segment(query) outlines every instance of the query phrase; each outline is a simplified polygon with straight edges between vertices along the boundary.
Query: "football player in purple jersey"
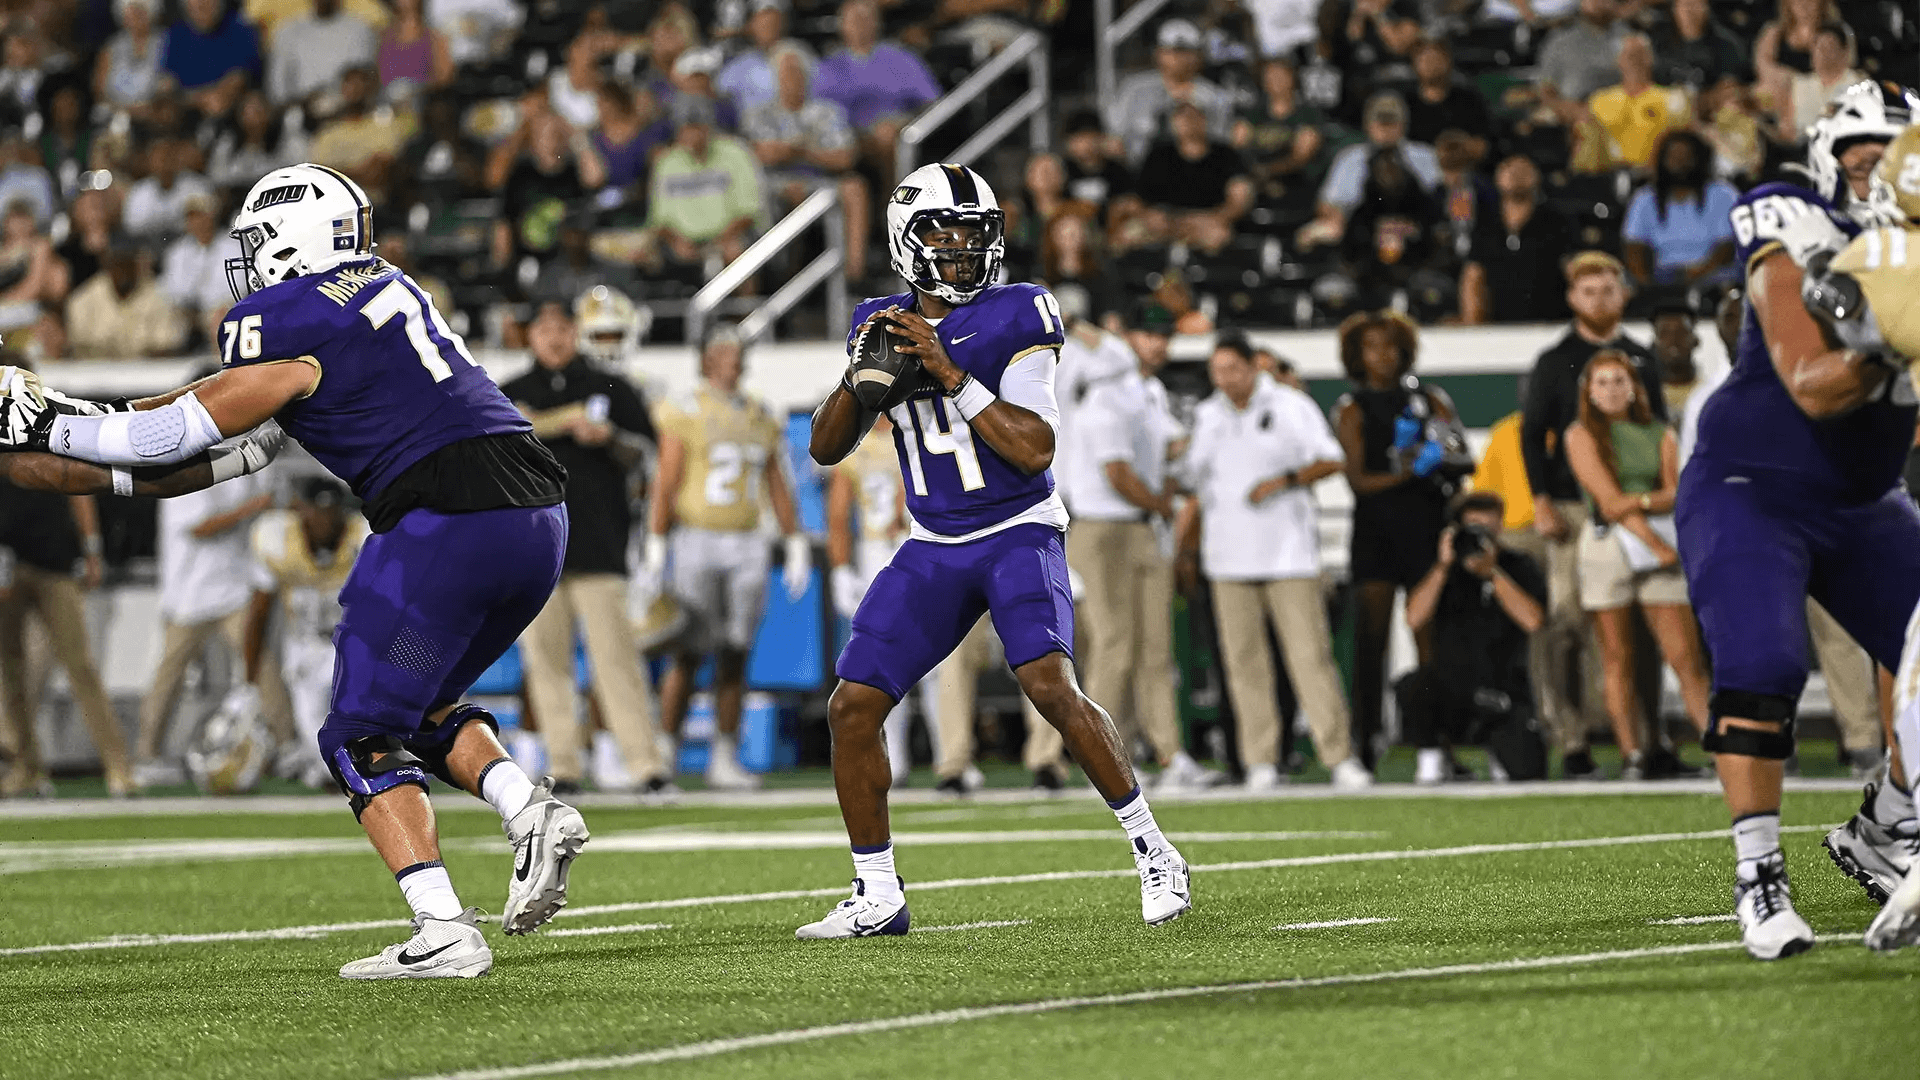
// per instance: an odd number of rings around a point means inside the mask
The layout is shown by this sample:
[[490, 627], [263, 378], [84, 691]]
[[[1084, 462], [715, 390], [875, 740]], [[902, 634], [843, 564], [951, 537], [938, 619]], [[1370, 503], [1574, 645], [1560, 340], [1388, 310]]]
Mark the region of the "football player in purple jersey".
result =
[[[830, 700], [833, 771], [856, 867], [852, 895], [819, 921], [799, 928], [800, 938], [842, 938], [906, 933], [910, 924], [903, 883], [895, 871], [886, 804], [891, 775], [881, 728], [896, 703], [957, 646], [983, 615], [990, 615], [1023, 691], [1054, 727], [1123, 825], [1139, 872], [1143, 918], [1152, 926], [1176, 918], [1191, 907], [1188, 866], [1156, 824], [1110, 717], [1080, 691], [1072, 665], [1073, 611], [1063, 541], [1068, 518], [1051, 476], [1059, 412], [1052, 383], [1064, 332], [1058, 303], [1044, 288], [1032, 284], [994, 285], [1004, 252], [1004, 216], [984, 179], [962, 165], [930, 164], [911, 172], [892, 193], [887, 210], [892, 267], [911, 287], [908, 292], [864, 301], [854, 313], [849, 346], [873, 320], [888, 320], [918, 364], [919, 389], [889, 412], [906, 490], [911, 536], [875, 578], [853, 617], [851, 636], [835, 668], [840, 680]], [[875, 422], [844, 379], [814, 414], [810, 455], [824, 467], [850, 455]]]
[[[1729, 377], [1701, 407], [1697, 444], [1680, 481], [1675, 520], [1691, 598], [1715, 664], [1709, 727], [1701, 742], [1714, 757], [1733, 825], [1736, 860], [1734, 902], [1747, 952], [1766, 961], [1811, 949], [1815, 934], [1794, 909], [1779, 839], [1784, 765], [1794, 751], [1793, 717], [1808, 672], [1805, 600], [1813, 597], [1884, 667], [1897, 668], [1908, 617], [1920, 599], [1920, 514], [1897, 486], [1916, 423], [1914, 388], [1886, 357], [1843, 346], [1803, 303], [1803, 268], [1822, 237], [1841, 243], [1892, 209], [1892, 200], [1874, 191], [1874, 166], [1920, 102], [1911, 91], [1891, 84], [1862, 81], [1843, 92], [1810, 130], [1805, 183], [1762, 183], [1741, 197], [1730, 214], [1747, 285], [1747, 309]], [[1833, 860], [1881, 901], [1909, 864], [1920, 832], [1910, 792], [1897, 767], [1884, 783], [1871, 784], [1860, 814], [1825, 840]]]
[[256, 183], [233, 225], [242, 253], [226, 265], [236, 301], [220, 328], [221, 373], [150, 400], [109, 405], [27, 394], [0, 396], [0, 449], [41, 451], [123, 470], [176, 467], [208, 453], [224, 440], [275, 420], [363, 500], [372, 532], [344, 588], [331, 707], [318, 736], [320, 753], [415, 914], [413, 937], [340, 969], [352, 979], [471, 977], [490, 971], [493, 957], [476, 923], [477, 910], [462, 906], [441, 861], [426, 774], [484, 798], [501, 814], [514, 855], [502, 925], [509, 935], [533, 931], [564, 906], [569, 865], [589, 836], [580, 814], [531, 781], [500, 747], [491, 715], [460, 697], [541, 611], [559, 575], [568, 530], [563, 471], [414, 281], [372, 253], [371, 202], [355, 183], [332, 168], [305, 163], [273, 171]]

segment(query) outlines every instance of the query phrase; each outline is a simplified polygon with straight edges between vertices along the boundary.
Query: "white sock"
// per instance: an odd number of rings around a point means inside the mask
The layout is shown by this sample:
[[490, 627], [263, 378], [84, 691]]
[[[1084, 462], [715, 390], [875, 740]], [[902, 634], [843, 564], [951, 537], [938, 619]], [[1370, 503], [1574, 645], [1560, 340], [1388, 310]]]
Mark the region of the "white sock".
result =
[[1170, 846], [1158, 826], [1144, 793], [1137, 787], [1128, 795], [1119, 800], [1109, 800], [1108, 804], [1137, 850], [1147, 851]]
[[415, 915], [442, 920], [454, 919], [464, 910], [451, 883], [448, 873], [438, 859], [412, 865], [396, 873], [395, 878]]
[[1881, 825], [1889, 825], [1916, 817], [1916, 809], [1912, 792], [1899, 789], [1889, 777], [1879, 785], [1869, 811], [1872, 818]]
[[1780, 818], [1778, 812], [1762, 812], [1747, 815], [1735, 820], [1731, 826], [1738, 863], [1745, 864], [1780, 854]]
[[902, 888], [895, 866], [893, 848], [890, 842], [877, 850], [863, 851], [858, 848], [853, 849], [852, 855], [856, 877], [861, 879], [868, 895], [887, 895], [898, 894]]
[[534, 792], [534, 785], [517, 763], [503, 757], [490, 764], [483, 770], [480, 780], [481, 795], [496, 811], [504, 821], [510, 819], [528, 805]]

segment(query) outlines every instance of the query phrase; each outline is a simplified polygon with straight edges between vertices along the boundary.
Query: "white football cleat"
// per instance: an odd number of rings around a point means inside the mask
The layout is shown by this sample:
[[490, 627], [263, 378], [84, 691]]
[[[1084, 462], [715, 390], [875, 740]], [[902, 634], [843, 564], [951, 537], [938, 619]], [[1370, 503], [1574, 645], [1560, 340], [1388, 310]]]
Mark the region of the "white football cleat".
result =
[[1271, 764], [1256, 764], [1247, 766], [1244, 787], [1247, 792], [1270, 792], [1278, 790], [1284, 786], [1283, 779], [1276, 766]]
[[1357, 758], [1349, 756], [1331, 767], [1331, 785], [1334, 790], [1345, 791], [1354, 791], [1369, 788], [1374, 784], [1375, 778]]
[[1204, 767], [1182, 751], [1176, 754], [1170, 764], [1160, 772], [1153, 786], [1155, 793], [1168, 794], [1202, 791], [1218, 785], [1224, 778], [1220, 772]]
[[1814, 932], [1792, 906], [1789, 881], [1783, 855], [1776, 853], [1765, 859], [1743, 865], [1736, 875], [1735, 910], [1742, 929], [1743, 945], [1752, 957], [1762, 960], [1775, 960], [1805, 952], [1814, 945]]
[[340, 978], [357, 980], [435, 978], [471, 978], [487, 974], [492, 967], [493, 957], [477, 924], [478, 908], [469, 908], [453, 919], [441, 920], [417, 915], [413, 921], [414, 934], [408, 941], [386, 947], [379, 954], [348, 963], [339, 969]]
[[909, 933], [910, 917], [904, 894], [904, 880], [900, 890], [888, 896], [877, 896], [869, 893], [863, 879], [854, 878], [852, 896], [840, 902], [821, 920], [796, 929], [796, 938], [801, 940], [842, 939], [875, 936], [895, 936]]
[[1448, 782], [1452, 777], [1443, 749], [1424, 747], [1417, 750], [1415, 784], [1424, 786], [1437, 785]]
[[1920, 875], [1909, 874], [1892, 893], [1865, 933], [1864, 945], [1877, 952], [1891, 952], [1920, 943]]
[[1871, 816], [1879, 785], [1875, 782], [1868, 785], [1862, 807], [1850, 820], [1829, 832], [1822, 841], [1833, 863], [1861, 886], [1875, 902], [1884, 905], [1906, 876], [1920, 854], [1920, 820], [1912, 819], [1886, 824]]
[[569, 867], [591, 835], [579, 811], [553, 797], [553, 777], [542, 777], [527, 805], [502, 825], [513, 848], [513, 864], [507, 901], [500, 923], [508, 935], [528, 934], [554, 917], [565, 906]]
[[1133, 840], [1133, 855], [1140, 877], [1143, 920], [1150, 926], [1158, 926], [1178, 918], [1190, 910], [1192, 905], [1189, 868], [1180, 853], [1168, 843], [1161, 847], [1149, 848], [1144, 837]]
[[717, 739], [712, 749], [705, 776], [708, 789], [724, 791], [755, 791], [761, 787], [761, 778], [740, 765], [736, 758], [730, 740], [724, 744]]

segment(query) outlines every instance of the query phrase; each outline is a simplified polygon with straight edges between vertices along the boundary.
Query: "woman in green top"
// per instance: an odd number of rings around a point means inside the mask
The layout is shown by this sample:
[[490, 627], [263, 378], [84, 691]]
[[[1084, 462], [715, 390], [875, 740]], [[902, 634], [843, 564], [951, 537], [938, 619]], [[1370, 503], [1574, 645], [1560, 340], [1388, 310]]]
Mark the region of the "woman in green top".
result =
[[1688, 714], [1698, 731], [1706, 729], [1709, 689], [1696, 625], [1673, 543], [1672, 513], [1678, 476], [1678, 451], [1674, 432], [1654, 420], [1633, 362], [1617, 350], [1603, 350], [1595, 354], [1582, 373], [1579, 418], [1565, 433], [1566, 456], [1592, 507], [1593, 528], [1583, 531], [1579, 546], [1582, 605], [1593, 618], [1602, 653], [1605, 703], [1623, 756], [1623, 778], [1643, 779], [1647, 761], [1642, 745], [1634, 681], [1632, 608], [1639, 606], [1666, 661], [1677, 673]]

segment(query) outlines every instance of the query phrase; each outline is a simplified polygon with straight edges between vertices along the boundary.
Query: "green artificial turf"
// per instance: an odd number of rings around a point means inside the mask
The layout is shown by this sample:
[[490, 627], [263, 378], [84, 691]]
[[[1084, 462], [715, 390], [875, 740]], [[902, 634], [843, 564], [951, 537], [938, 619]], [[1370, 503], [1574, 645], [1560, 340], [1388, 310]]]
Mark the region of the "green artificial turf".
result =
[[[1169, 834], [1342, 830], [1378, 836], [1186, 841], [1180, 846], [1194, 866], [1195, 911], [1159, 930], [1140, 925], [1136, 882], [1125, 876], [916, 889], [916, 884], [1059, 871], [1129, 870], [1129, 858], [1108, 811], [1083, 790], [1048, 802], [898, 807], [895, 833], [1108, 830], [1111, 838], [899, 845], [916, 927], [1019, 920], [1023, 925], [851, 942], [795, 942], [792, 928], [821, 915], [834, 898], [765, 899], [562, 917], [551, 929], [664, 922], [670, 929], [590, 936], [507, 938], [488, 928], [497, 968], [482, 980], [346, 984], [334, 969], [404, 937], [405, 929], [0, 956], [0, 1077], [269, 1077], [374, 1080], [595, 1057], [942, 1010], [1185, 987], [1376, 973], [1734, 940], [1732, 924], [1650, 925], [1651, 920], [1730, 911], [1730, 846], [1724, 837], [1217, 871], [1204, 867], [1269, 859], [1723, 830], [1719, 800], [1702, 794], [1169, 803], [1158, 814]], [[821, 1039], [578, 1075], [689, 1077], [1389, 1077], [1849, 1077], [1877, 1074], [1919, 1052], [1920, 953], [1878, 958], [1856, 944], [1874, 909], [1863, 893], [1829, 866], [1812, 831], [1786, 837], [1799, 908], [1821, 934], [1854, 936], [1770, 966], [1734, 950], [1633, 957], [1547, 969], [1452, 973], [1364, 983], [1283, 987], [987, 1018]], [[141, 934], [191, 934], [405, 918], [399, 894], [371, 851], [19, 870], [19, 843], [85, 846], [120, 841], [356, 838], [349, 814], [250, 815], [238, 801], [233, 814], [0, 821], [0, 950]], [[735, 808], [591, 808], [595, 840], [574, 870], [572, 907], [839, 887], [850, 874], [845, 850], [832, 847], [642, 853], [610, 850], [619, 839], [747, 833], [806, 837], [838, 828], [833, 807]], [[486, 813], [443, 813], [447, 863], [465, 902], [498, 911], [509, 864], [496, 820]], [[1791, 794], [1788, 824], [1837, 823], [1854, 810], [1855, 795]], [[1366, 917], [1394, 922], [1278, 932], [1277, 924]]]

